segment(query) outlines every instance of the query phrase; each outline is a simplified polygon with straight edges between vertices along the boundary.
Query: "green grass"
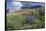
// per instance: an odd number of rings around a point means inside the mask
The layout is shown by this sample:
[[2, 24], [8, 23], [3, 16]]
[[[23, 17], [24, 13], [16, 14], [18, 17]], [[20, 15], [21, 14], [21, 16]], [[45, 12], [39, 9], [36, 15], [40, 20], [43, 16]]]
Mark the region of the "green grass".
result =
[[[33, 29], [40, 28], [44, 28], [45, 26], [45, 25], [44, 22], [45, 24], [44, 17], [45, 16], [36, 15], [35, 19], [34, 17], [33, 20], [32, 24], [26, 23], [25, 19], [26, 21], [26, 16], [18, 15], [20, 13], [15, 12], [17, 13], [8, 13], [7, 16], [7, 29], [10, 29], [8, 30], [13, 29], [13, 30], [20, 29]], [[41, 17], [41, 21], [40, 19]]]

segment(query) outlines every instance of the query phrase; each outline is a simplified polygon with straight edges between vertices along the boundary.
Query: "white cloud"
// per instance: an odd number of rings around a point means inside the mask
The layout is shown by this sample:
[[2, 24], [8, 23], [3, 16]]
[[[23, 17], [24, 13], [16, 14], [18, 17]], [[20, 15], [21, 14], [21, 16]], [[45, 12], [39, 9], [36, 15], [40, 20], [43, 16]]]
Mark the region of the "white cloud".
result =
[[23, 5], [19, 2], [12, 2], [13, 6], [14, 6], [13, 10], [20, 10], [22, 6]]
[[16, 7], [22, 7], [22, 4], [19, 2], [12, 2], [12, 4]]

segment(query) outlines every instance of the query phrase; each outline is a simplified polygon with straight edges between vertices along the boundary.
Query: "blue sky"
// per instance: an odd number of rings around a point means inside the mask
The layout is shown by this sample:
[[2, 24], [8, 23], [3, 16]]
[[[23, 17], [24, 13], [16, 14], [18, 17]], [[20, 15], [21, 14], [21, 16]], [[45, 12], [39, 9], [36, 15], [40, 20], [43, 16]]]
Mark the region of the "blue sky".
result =
[[11, 9], [12, 8], [15, 6], [12, 4], [12, 0], [7, 0], [7, 8]]
[[[11, 9], [16, 8], [14, 7], [18, 5], [20, 8], [21, 5], [20, 4], [14, 5], [17, 3], [13, 2], [13, 0], [7, 0], [7, 8]], [[20, 3], [19, 1], [18, 3]], [[13, 5], [13, 3], [14, 3], [14, 4]]]
[[[7, 0], [7, 8], [12, 9], [15, 7], [12, 2], [14, 1], [12, 0]], [[35, 5], [39, 5], [41, 3], [33, 3], [32, 6]]]
[[14, 0], [7, 0], [8, 2], [12, 2]]

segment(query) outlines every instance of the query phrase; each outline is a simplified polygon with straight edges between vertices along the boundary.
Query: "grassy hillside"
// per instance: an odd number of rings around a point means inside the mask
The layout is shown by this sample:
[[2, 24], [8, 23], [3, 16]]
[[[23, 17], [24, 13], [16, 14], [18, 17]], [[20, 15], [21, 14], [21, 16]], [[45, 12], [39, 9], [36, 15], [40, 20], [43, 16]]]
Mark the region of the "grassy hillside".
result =
[[[45, 27], [45, 24], [44, 23], [46, 22], [44, 21], [44, 15], [43, 16], [42, 15], [36, 14], [40, 12], [37, 12], [39, 9], [23, 9], [24, 10], [16, 11], [16, 12], [11, 12], [7, 14], [7, 29], [11, 30], [10, 29], [16, 30], [16, 29], [36, 29], [36, 28], [44, 28]], [[26, 19], [27, 17], [30, 14], [30, 12], [33, 12], [33, 16], [34, 16], [33, 20], [31, 24], [30, 23], [27, 23], [27, 19]], [[36, 11], [36, 10], [38, 10]], [[24, 16], [23, 15], [24, 15]]]

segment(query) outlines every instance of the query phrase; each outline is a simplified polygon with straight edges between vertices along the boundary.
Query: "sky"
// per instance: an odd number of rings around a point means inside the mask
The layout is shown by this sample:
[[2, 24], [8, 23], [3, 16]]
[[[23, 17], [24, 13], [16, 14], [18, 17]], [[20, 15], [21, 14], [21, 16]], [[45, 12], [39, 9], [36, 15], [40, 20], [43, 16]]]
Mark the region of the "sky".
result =
[[12, 0], [7, 0], [7, 8], [11, 8], [10, 9], [14, 7], [12, 3]]
[[22, 6], [20, 2], [13, 2], [12, 0], [8, 0], [7, 3], [7, 8], [12, 9], [16, 7], [16, 6], [21, 7]]
[[[20, 7], [23, 6], [19, 3], [21, 2], [17, 2], [20, 4], [17, 5], [18, 4], [12, 1], [14, 0], [7, 0], [7, 8], [11, 9], [15, 8], [16, 4], [19, 8]], [[32, 6], [37, 5], [39, 5], [41, 3], [32, 3], [34, 4], [31, 3]], [[41, 4], [41, 5], [42, 5], [43, 4]]]

